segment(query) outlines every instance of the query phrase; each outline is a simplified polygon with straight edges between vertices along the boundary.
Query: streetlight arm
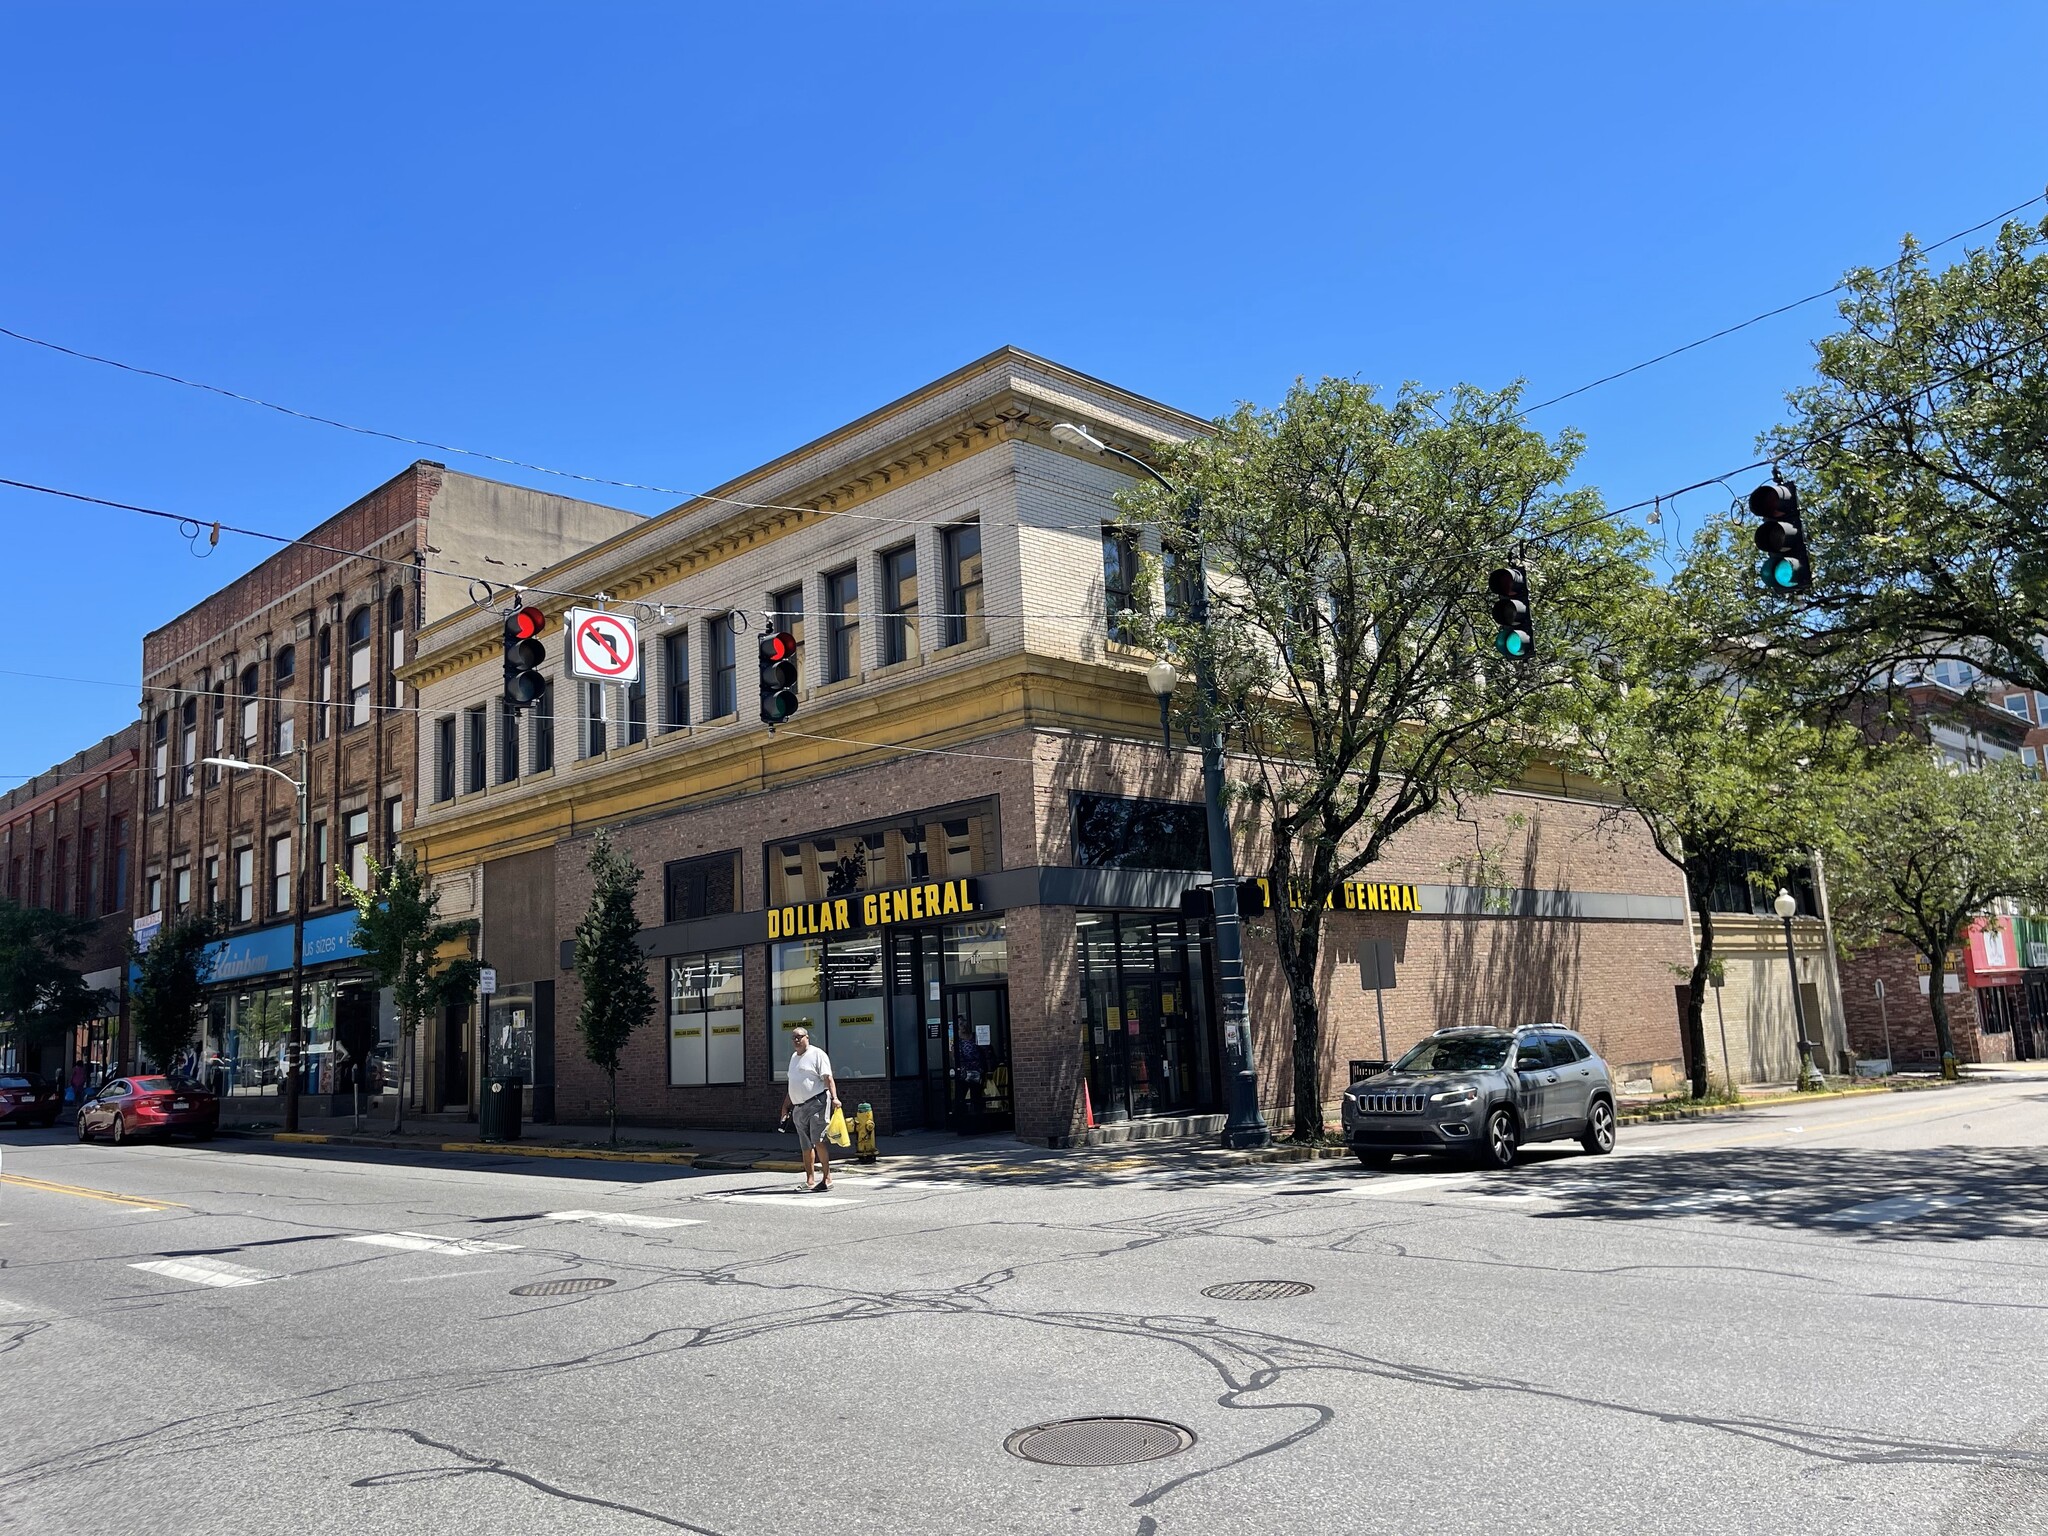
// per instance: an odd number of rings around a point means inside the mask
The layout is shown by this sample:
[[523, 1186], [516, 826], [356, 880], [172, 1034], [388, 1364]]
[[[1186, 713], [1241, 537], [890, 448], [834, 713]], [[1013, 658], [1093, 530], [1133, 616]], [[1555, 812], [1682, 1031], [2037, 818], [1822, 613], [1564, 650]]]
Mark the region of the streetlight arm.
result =
[[268, 765], [229, 758], [209, 757], [201, 760], [201, 765], [240, 770], [253, 770], [269, 773], [280, 778], [293, 787], [296, 792], [303, 792], [303, 784], [289, 774]]

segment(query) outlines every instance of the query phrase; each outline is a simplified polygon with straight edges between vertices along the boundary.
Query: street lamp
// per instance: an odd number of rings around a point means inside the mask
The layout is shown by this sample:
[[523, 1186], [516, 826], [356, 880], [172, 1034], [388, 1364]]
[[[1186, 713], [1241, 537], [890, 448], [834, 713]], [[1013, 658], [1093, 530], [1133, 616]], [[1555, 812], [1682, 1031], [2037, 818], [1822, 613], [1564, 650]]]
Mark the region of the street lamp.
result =
[[1790, 977], [1800, 1060], [1798, 1087], [1803, 1091], [1815, 1090], [1826, 1086], [1814, 1062], [1812, 1044], [1808, 1036], [1794, 948], [1792, 919], [1797, 909], [1797, 902], [1787, 889], [1780, 888], [1773, 903], [1773, 909], [1782, 922]]
[[307, 748], [299, 747], [296, 752], [298, 778], [270, 766], [227, 757], [207, 757], [202, 764], [233, 770], [251, 770], [269, 773], [283, 780], [295, 790], [298, 828], [294, 849], [294, 892], [292, 998], [288, 1054], [290, 1065], [286, 1078], [285, 1131], [297, 1132], [300, 1121], [299, 1084], [304, 1046], [303, 1007], [304, 924], [307, 901], [305, 883], [309, 821]]
[[[1196, 653], [1195, 677], [1204, 723], [1201, 746], [1208, 833], [1218, 1000], [1221, 1013], [1228, 1074], [1229, 1112], [1221, 1138], [1224, 1147], [1236, 1149], [1267, 1145], [1271, 1135], [1258, 1109], [1257, 1080], [1247, 1006], [1237, 883], [1230, 830], [1223, 803], [1223, 741], [1212, 725], [1219, 712], [1213, 664], [1205, 646]], [[1176, 497], [1186, 494], [1144, 460], [1107, 444], [1076, 424], [1064, 421], [1050, 428], [1055, 441], [1126, 462]], [[1206, 628], [1209, 614], [1205, 565], [1194, 498], [1189, 498], [1195, 574], [1189, 616], [1198, 627]], [[1172, 686], [1162, 690], [1159, 683], [1168, 675], [1179, 679], [1164, 660], [1147, 671], [1147, 684], [1160, 697], [1163, 719]]]
[[1158, 700], [1163, 744], [1168, 753], [1172, 753], [1173, 745], [1170, 718], [1170, 701], [1179, 681], [1179, 675], [1172, 663], [1161, 657], [1148, 669], [1145, 676], [1148, 687]]

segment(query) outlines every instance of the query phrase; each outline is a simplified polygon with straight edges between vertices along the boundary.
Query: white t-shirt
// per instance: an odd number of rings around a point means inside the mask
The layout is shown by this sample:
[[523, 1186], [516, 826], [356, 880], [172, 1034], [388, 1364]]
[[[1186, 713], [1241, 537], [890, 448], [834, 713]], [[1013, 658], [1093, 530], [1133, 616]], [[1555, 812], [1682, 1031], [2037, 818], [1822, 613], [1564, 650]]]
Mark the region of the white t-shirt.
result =
[[805, 1051], [791, 1054], [788, 1071], [788, 1093], [792, 1104], [801, 1104], [825, 1091], [825, 1078], [832, 1074], [829, 1056], [821, 1049], [813, 1045]]

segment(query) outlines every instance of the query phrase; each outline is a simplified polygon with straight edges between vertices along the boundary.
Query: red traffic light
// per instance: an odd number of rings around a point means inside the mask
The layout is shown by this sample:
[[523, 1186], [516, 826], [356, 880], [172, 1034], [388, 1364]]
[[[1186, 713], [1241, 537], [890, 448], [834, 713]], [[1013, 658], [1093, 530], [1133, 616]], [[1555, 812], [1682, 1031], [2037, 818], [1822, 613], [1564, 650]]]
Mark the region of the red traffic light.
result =
[[761, 638], [759, 652], [761, 663], [767, 665], [793, 660], [796, 652], [796, 643], [789, 634], [779, 631], [773, 631]]
[[531, 638], [543, 632], [548, 624], [545, 612], [541, 609], [522, 606], [509, 614], [505, 620], [505, 633], [508, 640], [523, 640]]

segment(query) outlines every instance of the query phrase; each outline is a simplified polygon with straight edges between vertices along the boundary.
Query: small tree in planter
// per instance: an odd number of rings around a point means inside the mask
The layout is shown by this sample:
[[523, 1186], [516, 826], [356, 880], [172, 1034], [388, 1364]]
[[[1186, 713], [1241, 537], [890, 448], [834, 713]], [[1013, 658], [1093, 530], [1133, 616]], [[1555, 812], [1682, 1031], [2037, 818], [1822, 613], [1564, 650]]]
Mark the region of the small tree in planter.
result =
[[163, 922], [148, 944], [133, 950], [136, 978], [131, 989], [130, 1013], [136, 1047], [162, 1072], [198, 1037], [205, 1008], [205, 989], [215, 964], [212, 950], [225, 934], [226, 923], [217, 912], [195, 913]]
[[576, 931], [575, 964], [583, 998], [577, 1019], [588, 1059], [607, 1074], [610, 1140], [617, 1142], [617, 1104], [616, 1077], [620, 1054], [633, 1031], [646, 1023], [654, 1013], [656, 998], [647, 976], [647, 956], [638, 943], [640, 925], [633, 904], [644, 873], [614, 845], [607, 831], [597, 832], [589, 865], [594, 882], [589, 909]]
[[338, 875], [339, 885], [358, 913], [351, 941], [363, 951], [364, 962], [380, 987], [391, 987], [400, 1028], [393, 1131], [403, 1130], [407, 1063], [418, 1024], [444, 1008], [469, 1008], [476, 995], [480, 963], [468, 953], [452, 952], [476, 933], [478, 924], [469, 920], [442, 920], [438, 913], [438, 896], [413, 856], [405, 854], [387, 864], [369, 860], [369, 885], [357, 886], [345, 872]]

